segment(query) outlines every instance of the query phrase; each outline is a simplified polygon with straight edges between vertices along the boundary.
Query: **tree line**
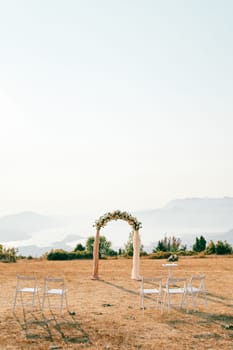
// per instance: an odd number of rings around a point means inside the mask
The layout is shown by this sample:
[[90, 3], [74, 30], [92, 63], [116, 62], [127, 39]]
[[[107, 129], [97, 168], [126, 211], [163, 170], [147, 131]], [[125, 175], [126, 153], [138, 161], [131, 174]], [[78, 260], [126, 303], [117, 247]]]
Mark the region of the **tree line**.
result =
[[[140, 246], [140, 256], [147, 256], [151, 258], [168, 258], [171, 254], [184, 255], [193, 255], [201, 253], [205, 255], [217, 254], [218, 255], [233, 254], [233, 247], [226, 241], [218, 240], [215, 244], [212, 240], [208, 243], [202, 234], [200, 237], [196, 237], [192, 249], [188, 250], [187, 245], [183, 245], [180, 238], [173, 236], [168, 237], [166, 236], [162, 239], [158, 241], [157, 245], [153, 248], [151, 253], [145, 252], [143, 245]], [[93, 253], [95, 237], [92, 236], [87, 238], [85, 246], [79, 243], [76, 246], [73, 251], [69, 252], [62, 250], [51, 250], [47, 255], [47, 260], [66, 260], [88, 258], [93, 258]], [[123, 248], [119, 248], [118, 251], [112, 249], [112, 243], [104, 236], [100, 236], [99, 251], [99, 258], [102, 259], [109, 257], [133, 257], [133, 232], [130, 232], [129, 237]]]
[[[142, 244], [140, 246], [140, 256], [147, 256], [153, 259], [160, 259], [167, 258], [171, 255], [175, 254], [180, 255], [193, 255], [200, 254], [207, 255], [216, 254], [218, 255], [233, 254], [233, 246], [226, 241], [218, 240], [215, 244], [212, 239], [207, 245], [207, 241], [203, 235], [195, 238], [195, 241], [191, 249], [187, 250], [187, 245], [182, 244], [181, 239], [174, 236], [165, 237], [157, 242], [157, 244], [150, 253], [146, 252]], [[63, 260], [86, 259], [93, 259], [93, 253], [95, 237], [91, 236], [86, 239], [85, 245], [78, 243], [72, 251], [68, 251], [61, 249], [53, 249], [42, 256], [49, 260]], [[130, 232], [128, 239], [123, 248], [116, 250], [112, 249], [112, 243], [104, 236], [100, 236], [99, 249], [99, 258], [102, 259], [112, 257], [133, 257], [133, 232]], [[27, 257], [17, 256], [18, 250], [15, 248], [7, 248], [0, 244], [0, 260], [4, 262], [16, 262], [17, 259]], [[31, 256], [26, 258], [32, 258]]]
[[[195, 242], [192, 247], [191, 251], [195, 252], [193, 253], [198, 253], [202, 252], [206, 254], [206, 255], [215, 254], [221, 255], [228, 254], [232, 254], [233, 250], [232, 245], [229, 244], [226, 240], [224, 241], [218, 240], [215, 244], [212, 239], [207, 245], [207, 242], [203, 235], [200, 236], [195, 238]], [[180, 239], [175, 237], [176, 236], [168, 237], [165, 236], [165, 238], [159, 241], [156, 247], [152, 252], [167, 251], [172, 252], [187, 251], [187, 246], [185, 245], [181, 245], [181, 241]]]

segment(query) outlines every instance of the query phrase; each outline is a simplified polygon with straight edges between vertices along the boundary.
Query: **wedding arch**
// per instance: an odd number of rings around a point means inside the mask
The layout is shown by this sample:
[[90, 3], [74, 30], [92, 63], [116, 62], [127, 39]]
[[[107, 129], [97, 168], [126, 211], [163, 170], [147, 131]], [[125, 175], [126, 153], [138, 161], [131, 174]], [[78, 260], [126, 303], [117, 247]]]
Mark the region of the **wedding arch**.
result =
[[134, 234], [133, 237], [133, 265], [131, 274], [131, 278], [136, 280], [140, 279], [139, 272], [140, 250], [140, 241], [139, 230], [142, 226], [141, 222], [140, 222], [134, 217], [125, 211], [115, 210], [116, 211], [106, 213], [97, 220], [93, 226], [96, 228], [96, 235], [94, 244], [93, 257], [93, 272], [92, 279], [99, 279], [98, 273], [99, 261], [99, 249], [100, 233], [100, 229], [106, 225], [109, 221], [116, 220], [123, 220], [127, 222], [133, 229]]

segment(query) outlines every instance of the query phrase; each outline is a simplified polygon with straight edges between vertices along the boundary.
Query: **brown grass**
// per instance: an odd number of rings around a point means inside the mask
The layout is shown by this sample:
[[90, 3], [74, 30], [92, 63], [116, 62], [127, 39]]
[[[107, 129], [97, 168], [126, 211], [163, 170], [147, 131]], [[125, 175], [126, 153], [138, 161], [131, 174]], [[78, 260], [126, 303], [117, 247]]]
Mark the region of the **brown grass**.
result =
[[[20, 261], [15, 264], [0, 264], [0, 300], [1, 304], [0, 319], [1, 336], [0, 341], [0, 349], [99, 349], [171, 349], [212, 349], [233, 350], [233, 259], [225, 257], [194, 258], [184, 257], [179, 259], [179, 265], [174, 273], [179, 276], [184, 275], [188, 277], [196, 273], [205, 273], [209, 306], [207, 310], [202, 305], [197, 312], [188, 312], [174, 309], [169, 314], [165, 311], [162, 315], [158, 309], [147, 308], [144, 313], [139, 309], [139, 297], [138, 293], [140, 282], [130, 279], [132, 260], [126, 259], [104, 260], [100, 261], [100, 280], [94, 280], [90, 278], [92, 270], [92, 261], [70, 261], [62, 262], [33, 260], [29, 261]], [[47, 311], [43, 313], [38, 309], [33, 312], [29, 309], [17, 308], [15, 314], [11, 311], [15, 290], [17, 274], [29, 274], [35, 273], [39, 283], [42, 287], [44, 276], [64, 276], [68, 287], [69, 308], [75, 315], [65, 312], [61, 317], [57, 311]], [[161, 265], [165, 261], [144, 259], [141, 262], [141, 274], [147, 276], [162, 275], [165, 281], [167, 273]]]

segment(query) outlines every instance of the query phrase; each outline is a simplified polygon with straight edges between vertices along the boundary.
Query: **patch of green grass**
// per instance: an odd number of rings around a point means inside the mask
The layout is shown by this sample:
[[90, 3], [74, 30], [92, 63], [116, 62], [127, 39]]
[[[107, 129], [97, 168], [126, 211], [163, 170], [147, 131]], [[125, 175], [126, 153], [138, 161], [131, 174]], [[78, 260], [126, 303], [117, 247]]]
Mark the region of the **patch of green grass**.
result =
[[219, 314], [208, 314], [208, 317], [207, 315], [208, 320], [213, 321], [220, 321], [222, 322], [233, 323], [233, 315]]
[[181, 324], [186, 324], [190, 323], [186, 321], [188, 320], [182, 319], [175, 319], [173, 320], [169, 320], [167, 321], [168, 325], [173, 326], [175, 326]]
[[85, 343], [89, 343], [89, 339], [88, 336], [85, 336], [81, 337], [65, 337], [64, 340], [65, 342], [74, 343], [72, 344]]
[[233, 323], [233, 315], [222, 314], [206, 313], [197, 311], [195, 314], [197, 316], [203, 320], [199, 320], [198, 323], [204, 322], [208, 323], [217, 322], [224, 322], [228, 324], [229, 324]]
[[219, 334], [215, 333], [204, 333], [200, 334], [194, 334], [193, 336], [194, 338], [203, 339], [209, 339], [213, 338], [216, 339], [220, 339], [222, 338]]

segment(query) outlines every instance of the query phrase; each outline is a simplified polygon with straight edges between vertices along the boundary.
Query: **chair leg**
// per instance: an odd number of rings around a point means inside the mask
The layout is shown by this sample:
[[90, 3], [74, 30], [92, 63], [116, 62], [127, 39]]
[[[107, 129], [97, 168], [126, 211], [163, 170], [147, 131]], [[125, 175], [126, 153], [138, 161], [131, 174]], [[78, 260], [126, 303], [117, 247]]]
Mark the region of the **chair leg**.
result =
[[192, 300], [193, 310], [196, 311], [196, 306], [195, 297], [198, 295], [194, 296], [194, 295], [192, 292]]
[[[163, 309], [165, 307], [167, 298], [167, 294], [165, 291], [163, 299]], [[168, 308], [167, 306], [167, 310], [168, 312]]]
[[186, 303], [186, 294], [182, 294], [182, 296], [181, 301], [179, 306], [180, 306], [181, 309], [184, 303], [185, 301]]
[[163, 305], [162, 294], [159, 294], [159, 299], [158, 300], [160, 304], [160, 310], [162, 314], [163, 311]]
[[60, 309], [60, 314], [62, 314], [63, 304], [64, 295], [62, 292], [61, 296], [61, 300]]
[[16, 291], [14, 300], [13, 309], [14, 311], [16, 306], [17, 300], [17, 296], [18, 292]]
[[37, 290], [37, 295], [39, 308], [41, 311], [41, 304], [40, 297], [38, 292]]
[[67, 310], [69, 310], [68, 302], [67, 298], [67, 294], [65, 292], [65, 298]]
[[42, 305], [42, 312], [44, 310], [45, 300], [45, 294], [43, 294]]
[[141, 297], [141, 307], [144, 311], [144, 294], [142, 294]]
[[51, 309], [50, 305], [50, 301], [49, 296], [48, 294], [44, 294], [43, 296], [42, 305], [42, 309], [43, 311], [46, 307], [46, 301], [47, 303], [47, 308], [50, 309]]
[[171, 294], [167, 293], [167, 298], [168, 308], [168, 312], [170, 312], [171, 306], [170, 299], [170, 295]]
[[158, 309], [159, 303], [160, 299], [159, 301], [160, 296], [159, 295], [155, 295], [156, 300], [157, 298], [156, 302], [156, 306]]
[[34, 304], [35, 300], [35, 292], [33, 292], [32, 299], [32, 309], [34, 309], [34, 306], [35, 302]]
[[24, 307], [23, 298], [22, 292], [20, 290], [20, 297], [22, 306]]
[[204, 290], [204, 299], [206, 308], [208, 308], [208, 305], [206, 293]]

